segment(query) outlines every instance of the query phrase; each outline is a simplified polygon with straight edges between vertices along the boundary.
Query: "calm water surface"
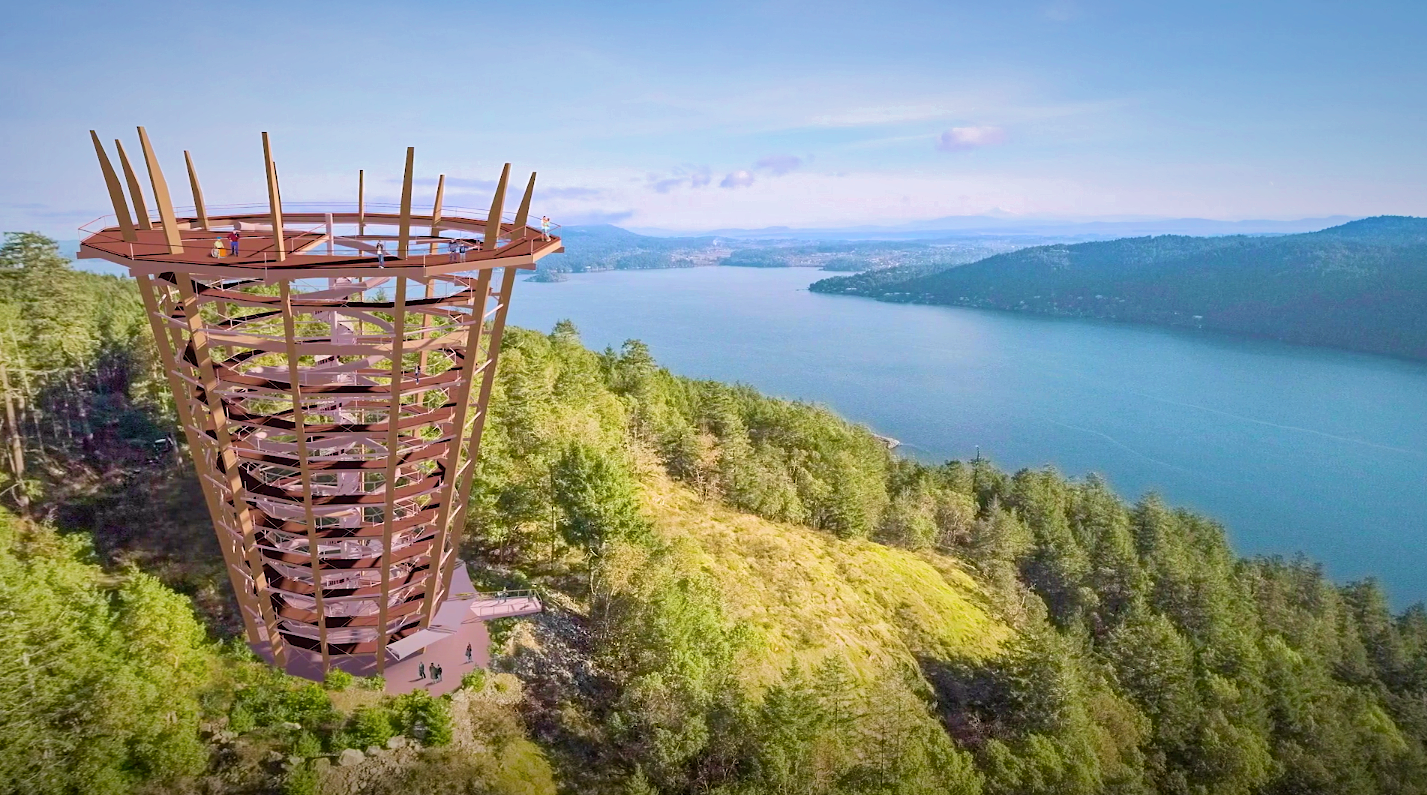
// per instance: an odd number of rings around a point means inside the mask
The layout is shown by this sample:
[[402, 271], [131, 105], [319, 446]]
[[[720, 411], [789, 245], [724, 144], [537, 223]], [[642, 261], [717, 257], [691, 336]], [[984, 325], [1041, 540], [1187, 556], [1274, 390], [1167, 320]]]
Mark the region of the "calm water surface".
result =
[[931, 461], [985, 454], [1007, 469], [1050, 464], [1073, 477], [1099, 471], [1127, 498], [1158, 490], [1172, 503], [1193, 507], [1223, 522], [1240, 553], [1309, 554], [1340, 580], [1377, 576], [1399, 606], [1427, 597], [1427, 364], [1188, 332], [954, 308], [899, 305], [807, 293], [806, 286], [826, 274], [807, 269], [704, 268], [574, 275], [568, 283], [519, 283], [511, 322], [547, 331], [562, 317], [574, 320], [588, 346], [599, 348], [636, 337], [646, 342], [660, 362], [681, 375], [745, 382], [773, 395], [818, 402], [903, 442], [903, 451]]

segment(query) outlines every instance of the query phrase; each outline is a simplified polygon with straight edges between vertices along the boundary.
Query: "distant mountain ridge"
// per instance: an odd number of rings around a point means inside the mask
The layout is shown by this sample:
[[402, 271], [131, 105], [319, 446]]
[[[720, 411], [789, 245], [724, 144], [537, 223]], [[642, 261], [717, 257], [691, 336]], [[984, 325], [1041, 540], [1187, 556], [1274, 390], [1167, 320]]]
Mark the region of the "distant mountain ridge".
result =
[[1382, 216], [1354, 221], [1317, 232], [1269, 237], [1240, 235], [1203, 238], [1171, 235], [1032, 247], [928, 274], [886, 269], [819, 281], [809, 288], [815, 292], [858, 295], [889, 301], [967, 306], [1209, 329], [1308, 344], [1427, 360], [1427, 218]]
[[[828, 228], [798, 228], [779, 226], [754, 229], [722, 228], [696, 234], [733, 239], [866, 240], [904, 240], [985, 235], [1020, 235], [1085, 240], [1106, 239], [1145, 235], [1182, 234], [1193, 235], [1268, 234], [1291, 234], [1315, 231], [1354, 220], [1354, 216], [1336, 216], [1290, 220], [1253, 220], [1231, 221], [1195, 218], [1137, 218], [1110, 220], [1086, 220], [1040, 219], [1006, 215], [954, 216], [884, 226], [868, 225]], [[692, 233], [653, 228], [635, 229], [640, 234], [658, 237], [688, 236]]]

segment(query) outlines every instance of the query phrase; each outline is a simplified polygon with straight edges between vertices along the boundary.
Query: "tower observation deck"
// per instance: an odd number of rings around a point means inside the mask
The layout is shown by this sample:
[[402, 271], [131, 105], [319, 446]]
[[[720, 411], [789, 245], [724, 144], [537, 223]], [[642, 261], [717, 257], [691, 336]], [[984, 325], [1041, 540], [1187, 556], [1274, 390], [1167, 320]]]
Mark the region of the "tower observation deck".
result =
[[412, 211], [413, 151], [408, 148], [399, 206], [368, 206], [360, 174], [355, 205], [284, 205], [267, 133], [262, 134], [268, 201], [258, 206], [207, 208], [192, 161], [185, 152], [194, 207], [176, 209], [149, 139], [139, 127], [140, 150], [151, 188], [153, 218], [133, 166], [117, 140], [118, 171], [97, 135], [91, 135], [115, 214], [82, 227], [80, 255], [124, 265], [137, 280], [157, 349], [252, 648], [289, 672], [320, 679], [333, 665], [359, 674], [388, 673], [389, 666], [411, 663], [440, 643], [465, 645], [478, 618], [538, 610], [535, 599], [476, 595], [458, 555], [507, 312], [518, 272], [563, 249], [545, 223], [529, 226], [534, 173], [513, 216], [502, 213], [511, 169], [506, 163], [487, 213], [442, 207], [444, 175], [430, 210]]

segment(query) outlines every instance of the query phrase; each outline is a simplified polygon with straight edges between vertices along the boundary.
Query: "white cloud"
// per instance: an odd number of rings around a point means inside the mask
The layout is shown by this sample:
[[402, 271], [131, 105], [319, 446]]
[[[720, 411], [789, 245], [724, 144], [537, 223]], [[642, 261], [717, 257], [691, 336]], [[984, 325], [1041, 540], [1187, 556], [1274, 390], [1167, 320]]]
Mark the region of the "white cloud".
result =
[[754, 176], [752, 172], [748, 170], [738, 170], [727, 174], [720, 183], [720, 188], [738, 188], [751, 186], [754, 182]]
[[970, 126], [968, 127], [954, 127], [942, 133], [935, 144], [938, 150], [951, 152], [968, 150], [981, 147], [1002, 144], [1008, 139], [1005, 130], [999, 127], [991, 126]]

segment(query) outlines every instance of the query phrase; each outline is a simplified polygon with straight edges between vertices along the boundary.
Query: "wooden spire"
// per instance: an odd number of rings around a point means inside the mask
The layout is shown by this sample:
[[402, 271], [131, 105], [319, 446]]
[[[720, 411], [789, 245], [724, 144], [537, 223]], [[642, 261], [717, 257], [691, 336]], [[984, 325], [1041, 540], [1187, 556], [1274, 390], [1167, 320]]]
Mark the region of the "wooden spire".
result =
[[183, 245], [168, 187], [155, 153], [144, 128], [140, 125], [137, 129], [151, 184], [163, 227], [165, 239], [168, 245], [170, 254], [178, 254], [183, 252]]
[[536, 173], [532, 172], [529, 180], [528, 185], [521, 202], [515, 220], [512, 235], [519, 234], [523, 236], [528, 222], [529, 209], [531, 203], [536, 180]]
[[503, 168], [495, 193], [487, 219], [485, 234], [485, 251], [492, 251], [497, 248], [500, 231], [501, 216], [503, 212], [503, 202], [508, 183], [510, 164], [506, 163]]
[[191, 156], [188, 150], [183, 150], [189, 179], [193, 196], [197, 221], [200, 227], [205, 230], [209, 230], [209, 223], [201, 188]]
[[285, 243], [282, 212], [276, 169], [272, 158], [269, 134], [265, 131], [261, 133], [264, 153], [267, 184], [270, 204], [270, 222], [273, 234], [275, 255], [278, 262], [286, 259]]
[[407, 152], [400, 209], [397, 258], [404, 259], [408, 256], [408, 249], [410, 236], [414, 157], [414, 147], [408, 147]]
[[91, 130], [91, 136], [123, 240], [127, 242], [137, 242], [137, 237], [133, 221], [130, 215], [128, 204], [124, 196], [123, 188], [95, 130]]
[[123, 147], [122, 143], [119, 139], [115, 139], [115, 144], [133, 204], [134, 212], [134, 220], [138, 229], [147, 231], [152, 229], [140, 184]]

